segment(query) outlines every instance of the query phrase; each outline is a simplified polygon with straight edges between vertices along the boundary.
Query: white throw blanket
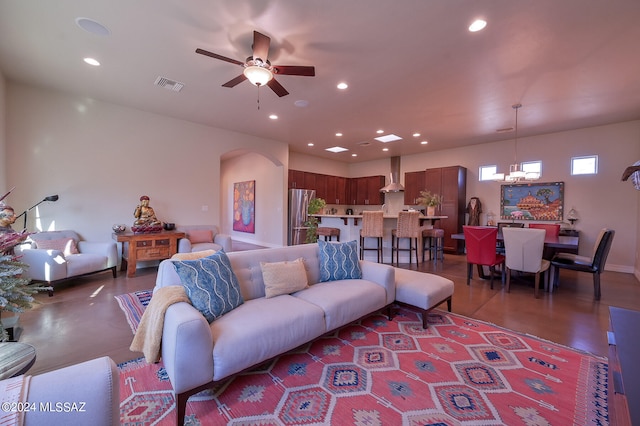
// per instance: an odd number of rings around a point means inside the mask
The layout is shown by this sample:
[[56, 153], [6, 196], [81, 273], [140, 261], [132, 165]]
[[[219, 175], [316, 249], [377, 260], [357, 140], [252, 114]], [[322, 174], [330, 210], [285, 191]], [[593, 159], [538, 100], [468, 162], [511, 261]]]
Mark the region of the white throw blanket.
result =
[[161, 340], [163, 329], [165, 312], [169, 306], [175, 303], [182, 302], [191, 303], [185, 291], [184, 286], [169, 286], [159, 288], [153, 295], [148, 305], [143, 314], [130, 347], [130, 351], [143, 352], [147, 363], [157, 363], [160, 359]]

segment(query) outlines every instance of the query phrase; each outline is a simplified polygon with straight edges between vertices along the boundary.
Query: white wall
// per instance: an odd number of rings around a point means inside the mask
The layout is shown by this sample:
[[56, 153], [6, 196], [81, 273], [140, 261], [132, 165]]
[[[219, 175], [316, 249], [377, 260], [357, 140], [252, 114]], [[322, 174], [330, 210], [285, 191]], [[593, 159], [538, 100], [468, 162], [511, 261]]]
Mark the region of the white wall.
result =
[[[111, 239], [111, 225], [118, 223], [132, 225], [134, 209], [141, 195], [147, 194], [159, 220], [180, 224], [217, 224], [226, 229], [222, 220], [220, 157], [229, 150], [244, 149], [279, 157], [277, 161], [286, 165], [288, 147], [283, 143], [161, 116], [130, 108], [9, 82], [7, 90], [7, 187], [17, 186], [8, 201], [19, 213], [51, 194], [59, 194], [60, 200], [54, 203], [43, 203], [29, 214], [28, 230], [75, 229], [87, 239]], [[20, 218], [15, 228], [23, 226]], [[282, 237], [271, 243], [282, 243]], [[34, 222], [39, 214], [39, 223]]]
[[293, 170], [299, 170], [314, 173], [326, 174], [330, 175], [346, 177], [350, 177], [349, 164], [344, 162], [333, 161], [311, 155], [307, 155], [295, 152], [291, 152], [289, 156], [289, 168]]
[[[612, 125], [596, 127], [526, 138], [518, 138], [518, 161], [543, 160], [543, 175], [541, 181], [547, 182], [560, 181], [565, 183], [565, 207], [567, 211], [573, 207], [578, 211], [580, 219], [575, 226], [581, 231], [580, 253], [590, 254], [598, 232], [603, 227], [611, 227], [617, 231], [607, 265], [608, 270], [638, 273], [640, 192], [635, 190], [630, 182], [621, 182], [620, 178], [624, 169], [640, 158], [640, 120]], [[478, 182], [478, 172], [480, 165], [497, 165], [500, 171], [508, 171], [508, 167], [514, 160], [514, 140], [498, 142], [408, 156], [403, 156], [401, 160], [401, 180], [404, 184], [404, 172], [422, 170], [433, 167], [460, 165], [468, 168], [467, 183], [467, 199], [476, 196], [481, 200], [483, 207], [482, 223], [486, 223], [486, 213], [490, 210], [498, 214], [500, 210], [500, 184], [495, 182]], [[570, 160], [572, 156], [591, 155], [599, 155], [599, 173], [595, 176], [570, 176]], [[389, 173], [389, 160], [377, 160], [350, 165], [349, 177]], [[290, 168], [298, 168], [297, 157], [291, 155]]]
[[[221, 167], [222, 214], [223, 232], [232, 236], [233, 240], [248, 242], [269, 247], [286, 245], [286, 178], [287, 174], [283, 165], [259, 154], [253, 153], [247, 153], [240, 156], [235, 156], [222, 162]], [[232, 230], [234, 195], [234, 183], [255, 180], [255, 234], [236, 231]]]

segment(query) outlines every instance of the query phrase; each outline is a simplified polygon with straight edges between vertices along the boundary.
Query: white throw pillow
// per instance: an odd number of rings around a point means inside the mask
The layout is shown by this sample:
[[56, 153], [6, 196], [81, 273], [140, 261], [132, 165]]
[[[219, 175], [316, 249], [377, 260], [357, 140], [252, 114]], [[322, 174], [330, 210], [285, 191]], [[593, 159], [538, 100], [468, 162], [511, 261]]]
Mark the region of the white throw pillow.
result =
[[279, 295], [288, 294], [304, 289], [308, 287], [308, 281], [303, 259], [302, 257], [293, 261], [274, 262], [272, 263], [260, 262], [261, 266], [263, 278], [265, 285], [265, 294], [266, 298], [274, 297]]

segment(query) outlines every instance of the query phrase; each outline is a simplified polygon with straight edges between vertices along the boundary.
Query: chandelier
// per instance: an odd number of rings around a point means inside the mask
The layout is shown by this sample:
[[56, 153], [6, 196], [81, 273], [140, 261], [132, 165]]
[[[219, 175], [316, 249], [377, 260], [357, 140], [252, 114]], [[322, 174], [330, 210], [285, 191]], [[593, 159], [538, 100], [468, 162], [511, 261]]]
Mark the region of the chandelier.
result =
[[527, 181], [536, 180], [540, 178], [540, 173], [536, 172], [526, 172], [522, 169], [521, 165], [517, 160], [518, 125], [518, 111], [523, 105], [519, 103], [511, 106], [516, 111], [515, 124], [515, 132], [514, 155], [514, 164], [511, 164], [509, 168], [509, 174], [499, 173], [494, 173], [494, 180], [498, 181], [515, 182], [526, 180]]

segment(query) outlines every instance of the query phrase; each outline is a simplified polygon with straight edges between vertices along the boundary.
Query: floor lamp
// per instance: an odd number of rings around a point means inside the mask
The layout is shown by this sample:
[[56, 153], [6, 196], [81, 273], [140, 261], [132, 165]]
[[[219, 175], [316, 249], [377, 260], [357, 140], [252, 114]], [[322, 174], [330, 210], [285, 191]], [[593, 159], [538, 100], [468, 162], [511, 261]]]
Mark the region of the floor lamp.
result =
[[31, 207], [16, 217], [16, 221], [19, 217], [24, 215], [24, 224], [23, 229], [26, 229], [27, 225], [27, 220], [28, 212], [30, 211], [42, 203], [46, 201], [53, 202], [58, 201], [59, 197], [56, 193], [56, 195], [47, 196], [42, 200]]

